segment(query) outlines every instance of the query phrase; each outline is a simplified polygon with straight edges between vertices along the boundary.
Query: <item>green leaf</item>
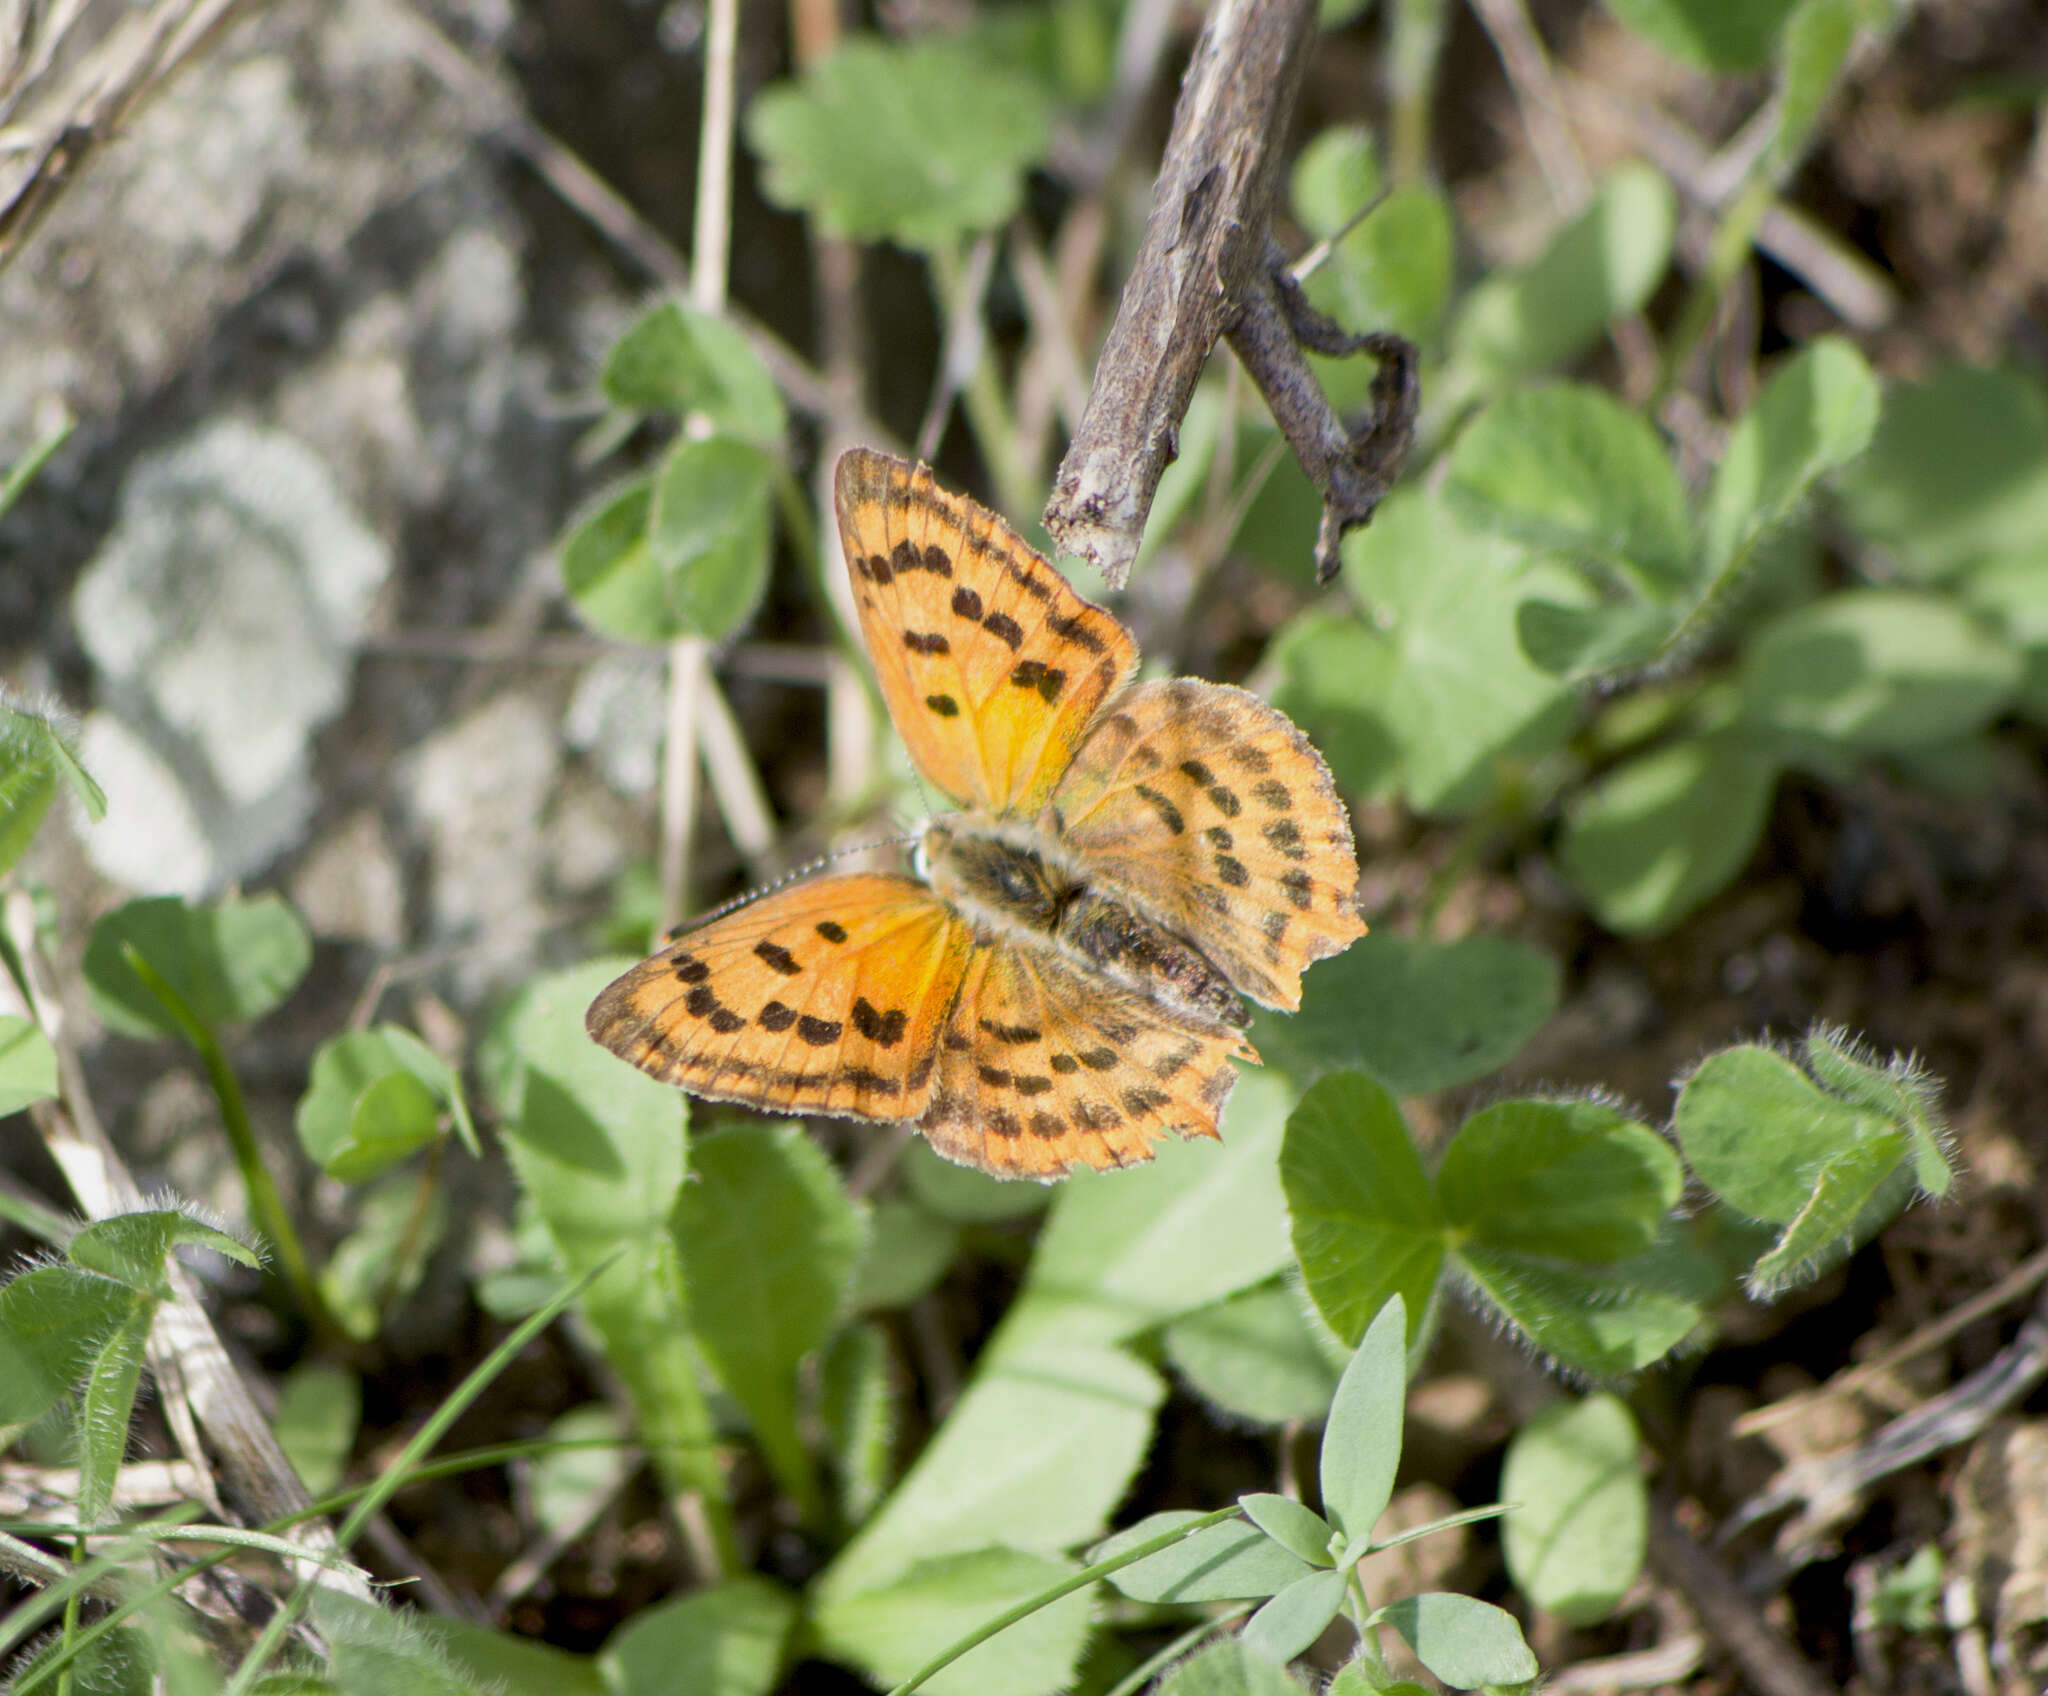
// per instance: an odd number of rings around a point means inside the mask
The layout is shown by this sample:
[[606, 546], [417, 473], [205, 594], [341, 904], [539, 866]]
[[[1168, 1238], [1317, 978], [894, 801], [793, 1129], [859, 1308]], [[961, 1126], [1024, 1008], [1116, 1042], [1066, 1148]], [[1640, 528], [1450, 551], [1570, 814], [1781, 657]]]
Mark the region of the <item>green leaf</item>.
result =
[[[1067, 1578], [1076, 1570], [1070, 1563], [1013, 1549], [992, 1547], [921, 1562], [886, 1586], [849, 1595], [819, 1596], [810, 1615], [818, 1643], [829, 1657], [857, 1666], [885, 1687], [903, 1681], [926, 1661], [1003, 1612]], [[1037, 1696], [1070, 1682], [1089, 1629], [1091, 1601], [1085, 1588], [1038, 1610], [953, 1663], [921, 1687], [937, 1696]]]
[[73, 1265], [111, 1279], [143, 1294], [168, 1295], [164, 1263], [176, 1246], [196, 1246], [223, 1255], [248, 1268], [261, 1265], [260, 1257], [237, 1239], [171, 1208], [116, 1214], [84, 1226], [66, 1244], [66, 1255]]
[[1789, 1223], [1777, 1243], [1752, 1266], [1745, 1283], [1754, 1299], [1767, 1300], [1799, 1282], [1807, 1281], [1850, 1252], [1897, 1212], [1912, 1188], [1904, 1159], [1908, 1147], [1904, 1134], [1894, 1131], [1849, 1145], [1829, 1156], [1812, 1177], [1809, 1201]]
[[1668, 599], [1685, 588], [1691, 549], [1684, 494], [1664, 444], [1641, 416], [1591, 386], [1554, 383], [1509, 393], [1482, 411], [1465, 430], [1454, 451], [1446, 491], [1461, 516], [1474, 528], [1592, 562], [1652, 599]]
[[621, 1412], [609, 1403], [595, 1402], [572, 1408], [549, 1423], [544, 1442], [562, 1446], [543, 1450], [531, 1461], [526, 1493], [533, 1520], [547, 1536], [565, 1545], [581, 1533], [612, 1499], [639, 1462], [629, 1445]]
[[[424, 1637], [441, 1651], [470, 1681], [472, 1688], [499, 1696], [609, 1696], [593, 1658], [549, 1647], [536, 1641], [456, 1619], [416, 1612], [409, 1616]], [[384, 1696], [401, 1696], [406, 1687], [398, 1685]]]
[[1556, 960], [1540, 948], [1506, 937], [1474, 936], [1446, 944], [1414, 939], [1378, 929], [1336, 958], [1317, 964], [1308, 979], [1301, 1011], [1290, 1017], [1261, 1014], [1252, 1034], [1266, 1062], [1304, 1084], [1327, 1070], [1370, 1070], [1399, 1098], [1429, 1094], [1486, 1076], [1512, 1060], [1555, 1009], [1560, 989]]
[[1499, 1103], [1467, 1118], [1446, 1151], [1437, 1175], [1437, 1197], [1457, 1237], [1490, 1249], [1595, 1263], [1617, 1262], [1649, 1251], [1684, 1185], [1680, 1161], [1661, 1137], [1602, 1102], [1518, 1099]]
[[1304, 1688], [1283, 1666], [1231, 1636], [1178, 1665], [1158, 1687], [1157, 1696], [1303, 1696]]
[[[1276, 1160], [1290, 1092], [1282, 1081], [1256, 1073], [1239, 1077], [1222, 1125], [1222, 1147], [1206, 1140], [1162, 1145], [1149, 1165], [1116, 1173], [1077, 1172], [1062, 1184], [1025, 1280], [1025, 1297], [1060, 1328], [1084, 1325], [1106, 1339], [1122, 1340], [1267, 1279], [1291, 1262], [1285, 1208]], [[1034, 1329], [1038, 1317], [1027, 1310], [1018, 1329]]]
[[1889, 753], [1937, 745], [1979, 730], [2010, 707], [2021, 683], [2021, 660], [2016, 650], [1974, 620], [1948, 596], [1902, 589], [1848, 589], [1782, 615], [1758, 632], [1746, 648], [1741, 684], [1742, 711], [1747, 722], [1785, 734], [1813, 738], [1862, 753]]
[[1795, 167], [1811, 139], [1854, 42], [1859, 22], [1887, 0], [1801, 0], [1785, 25], [1781, 60], [1778, 121], [1771, 148], [1772, 174], [1782, 179]]
[[1335, 1564], [1331, 1546], [1336, 1533], [1324, 1518], [1292, 1497], [1257, 1491], [1239, 1498], [1239, 1507], [1252, 1522], [1272, 1540], [1312, 1567], [1328, 1567]]
[[1641, 1260], [1613, 1266], [1570, 1265], [1468, 1243], [1457, 1252], [1456, 1264], [1473, 1289], [1532, 1344], [1570, 1369], [1604, 1378], [1636, 1372], [1660, 1359], [1695, 1330], [1702, 1317], [1698, 1303], [1646, 1280]]
[[940, 1220], [966, 1224], [992, 1224], [1028, 1217], [1044, 1210], [1056, 1194], [1050, 1186], [997, 1179], [979, 1171], [942, 1159], [920, 1138], [905, 1151], [901, 1168], [910, 1194], [920, 1206]]
[[1868, 1140], [1889, 1143], [1899, 1134], [1886, 1116], [1823, 1091], [1786, 1058], [1763, 1047], [1746, 1045], [1711, 1054], [1681, 1087], [1672, 1125], [1693, 1171], [1727, 1204], [1750, 1217], [1785, 1225], [1801, 1215], [1811, 1202], [1815, 1178], [1834, 1160]]
[[694, 634], [716, 639], [731, 634], [751, 617], [765, 589], [771, 536], [772, 463], [759, 449], [730, 437], [677, 441], [656, 474], [648, 523], [649, 555], [664, 581], [669, 617], [662, 639]]
[[708, 419], [717, 433], [734, 436], [768, 451], [778, 449], [786, 433], [786, 417], [780, 394], [743, 332], [725, 320], [682, 301], [669, 300], [650, 306], [625, 332], [608, 352], [599, 383], [612, 405], [628, 410], [696, 414]]
[[1427, 1670], [1455, 1689], [1475, 1689], [1481, 1686], [1525, 1684], [1537, 1678], [1538, 1665], [1513, 1617], [1501, 1609], [1466, 1596], [1447, 1593], [1429, 1593], [1401, 1600], [1379, 1611], [1378, 1617], [1398, 1630]]
[[892, 1198], [881, 1201], [873, 1210], [871, 1227], [851, 1299], [852, 1308], [859, 1313], [904, 1306], [928, 1292], [947, 1271], [959, 1248], [960, 1229], [907, 1200]]
[[[1490, 797], [1495, 762], [1544, 752], [1562, 743], [1575, 715], [1576, 697], [1568, 687], [1534, 667], [1521, 650], [1515, 627], [1515, 601], [1524, 595], [1570, 604], [1587, 596], [1582, 581], [1556, 563], [1530, 561], [1521, 546], [1476, 532], [1456, 518], [1437, 496], [1404, 487], [1382, 504], [1371, 527], [1352, 531], [1342, 547], [1346, 581], [1362, 605], [1371, 609], [1371, 637], [1392, 651], [1383, 659], [1358, 667], [1349, 686], [1352, 711], [1370, 715], [1399, 754], [1399, 787], [1419, 810], [1456, 809]], [[1282, 690], [1275, 701], [1291, 711], [1292, 695]]]
[[208, 1027], [255, 1018], [281, 1003], [303, 978], [311, 960], [310, 938], [293, 909], [275, 893], [248, 898], [228, 897], [208, 906], [191, 906], [175, 895], [134, 900], [106, 915], [94, 926], [82, 968], [97, 1012], [110, 1029], [129, 1036], [182, 1035], [177, 1022], [122, 957], [123, 944], [131, 945], [161, 974], [195, 1017]]
[[583, 509], [558, 547], [564, 587], [580, 618], [597, 631], [627, 642], [656, 642], [672, 639], [674, 618], [665, 577], [655, 562], [647, 537], [654, 497], [654, 476], [638, 477], [605, 492]]
[[[1418, 187], [1393, 191], [1338, 242], [1323, 266], [1306, 284], [1311, 302], [1352, 331], [1386, 328], [1423, 343], [1435, 336], [1448, 296], [1454, 249], [1452, 218], [1444, 199], [1431, 189]], [[1297, 219], [1317, 239], [1329, 239], [1375, 200], [1382, 186], [1370, 131], [1357, 125], [1327, 129], [1304, 146], [1292, 169], [1291, 196]]]
[[1620, 763], [1569, 804], [1561, 842], [1562, 867], [1605, 926], [1627, 934], [1654, 935], [1675, 924], [1731, 881], [1756, 849], [1779, 767], [1775, 755], [1739, 731], [1717, 731], [1677, 741]]
[[1698, 69], [1720, 72], [1758, 70], [1769, 61], [1786, 20], [1796, 8], [1799, 0], [1607, 0], [1608, 7], [1628, 26], [1666, 52]]
[[584, 1012], [595, 993], [630, 961], [600, 959], [532, 981], [512, 1003], [487, 1042], [483, 1065], [498, 1101], [507, 1151], [523, 1193], [545, 1226], [565, 1274], [577, 1276], [617, 1255], [583, 1296], [583, 1310], [633, 1398], [640, 1433], [670, 1477], [716, 1478], [690, 1341], [680, 1262], [669, 1219], [682, 1185], [686, 1155], [684, 1097], [592, 1044], [583, 1030]]
[[45, 1035], [30, 1020], [12, 1015], [0, 1015], [0, 1117], [19, 1112], [36, 1102], [56, 1096], [59, 1086], [56, 1051]]
[[386, 1608], [331, 1589], [319, 1588], [313, 1592], [312, 1615], [330, 1651], [329, 1671], [335, 1696], [387, 1696], [402, 1691], [407, 1696], [476, 1696], [476, 1690], [431, 1634], [415, 1624], [410, 1613]]
[[[415, 1612], [409, 1616], [421, 1633], [469, 1678], [474, 1689], [500, 1696], [610, 1696], [592, 1659], [546, 1646], [538, 1642], [455, 1619]], [[411, 1696], [401, 1683], [384, 1696]]]
[[1341, 1369], [1317, 1335], [1320, 1327], [1301, 1312], [1298, 1293], [1275, 1286], [1245, 1292], [1171, 1323], [1162, 1338], [1167, 1361], [1197, 1394], [1232, 1416], [1265, 1425], [1320, 1418], [1327, 1409]]
[[1530, 1418], [1509, 1444], [1500, 1485], [1501, 1498], [1512, 1505], [1503, 1525], [1503, 1550], [1511, 1578], [1531, 1602], [1575, 1626], [1592, 1625], [1610, 1616], [1641, 1570], [1647, 1540], [1648, 1492], [1639, 1464], [1641, 1442], [1632, 1414], [1618, 1397], [1603, 1393], [1545, 1408]]
[[22, 1273], [0, 1287], [0, 1427], [28, 1424], [39, 1418], [80, 1383], [103, 1341], [144, 1299], [115, 1282], [68, 1266], [45, 1266]]
[[1306, 1651], [1333, 1621], [1342, 1605], [1349, 1576], [1345, 1571], [1331, 1570], [1309, 1573], [1272, 1597], [1253, 1614], [1240, 1633], [1240, 1641], [1251, 1651], [1283, 1663]]
[[694, 1181], [683, 1188], [674, 1211], [674, 1233], [690, 1294], [690, 1328], [726, 1386], [743, 1406], [771, 1469], [814, 1518], [819, 1508], [809, 1459], [798, 1431], [796, 1373], [802, 1359], [826, 1340], [842, 1313], [866, 1244], [866, 1211], [847, 1196], [827, 1155], [795, 1125], [742, 1125], [699, 1140], [693, 1148]]
[[899, 1425], [898, 1392], [887, 1334], [879, 1323], [870, 1322], [846, 1328], [831, 1342], [821, 1363], [818, 1402], [837, 1481], [841, 1520], [856, 1528], [868, 1518], [885, 1492], [892, 1476], [893, 1448]]
[[126, 1448], [149, 1335], [155, 1319], [157, 1301], [147, 1298], [138, 1300], [100, 1344], [87, 1371], [77, 1431], [79, 1446], [78, 1515], [83, 1522], [97, 1526], [107, 1516]]
[[1820, 337], [1780, 365], [1758, 399], [1729, 433], [1702, 515], [1702, 577], [1711, 580], [1740, 565], [1760, 537], [1791, 514], [1820, 477], [1851, 462], [1869, 446], [1879, 418], [1880, 390], [1866, 363], [1852, 345], [1839, 337]]
[[985, 1546], [994, 1527], [1014, 1546], [1051, 1552], [1097, 1536], [1141, 1461], [1165, 1386], [1157, 1375], [1116, 1344], [1277, 1273], [1290, 1259], [1275, 1163], [1286, 1093], [1284, 1083], [1255, 1075], [1241, 1079], [1225, 1115], [1222, 1146], [1206, 1141], [1164, 1144], [1150, 1165], [1112, 1174], [1079, 1173], [1063, 1182], [1022, 1292], [982, 1352], [971, 1384], [905, 1479], [817, 1583], [819, 1593], [839, 1596], [889, 1583], [920, 1558]]
[[307, 1092], [298, 1105], [294, 1121], [302, 1148], [323, 1170], [344, 1183], [356, 1183], [377, 1175], [437, 1138], [440, 1102], [431, 1088], [406, 1064], [394, 1044], [397, 1027], [386, 1025], [373, 1030], [347, 1032], [324, 1043], [315, 1055]]
[[1957, 585], [1966, 605], [2020, 651], [2022, 667], [2018, 708], [2037, 723], [2048, 722], [2048, 549], [1995, 557], [1970, 570]]
[[777, 206], [807, 212], [829, 233], [861, 240], [886, 239], [919, 251], [947, 248], [973, 233], [1002, 226], [1022, 205], [1024, 172], [1044, 156], [1051, 137], [1050, 111], [1043, 90], [992, 62], [969, 40], [932, 34], [902, 44], [856, 35], [806, 70], [798, 83], [773, 86], [755, 99], [746, 115], [746, 135], [764, 167], [763, 191]]
[[1400, 1456], [1407, 1377], [1406, 1360], [1407, 1323], [1403, 1301], [1397, 1292], [1375, 1316], [1339, 1383], [1324, 1431], [1320, 1459], [1320, 1482], [1325, 1515], [1345, 1538], [1344, 1564], [1354, 1562], [1367, 1548], [1373, 1528], [1390, 1499]]
[[[1037, 1348], [1004, 1349], [1000, 1330], [969, 1384], [912, 1469], [813, 1587], [819, 1598], [840, 1598], [892, 1584], [922, 1558], [979, 1549], [997, 1532], [1017, 1545], [1050, 1553], [1093, 1537], [1125, 1492], [1145, 1452], [1165, 1387], [1157, 1374], [1121, 1350], [1081, 1338], [1061, 1348], [1048, 1336]], [[1004, 1328], [1034, 1316], [1020, 1300]]]
[[1539, 670], [1569, 682], [1582, 682], [1650, 663], [1669, 642], [1684, 621], [1685, 610], [1667, 603], [1627, 601], [1591, 606], [1566, 605], [1534, 599], [1522, 601], [1516, 609], [1515, 631], [1522, 650]]
[[332, 1362], [306, 1361], [293, 1368], [283, 1380], [273, 1423], [275, 1434], [295, 1472], [312, 1495], [319, 1498], [335, 1488], [343, 1476], [361, 1420], [363, 1391], [357, 1374]]
[[13, 866], [26, 851], [61, 786], [69, 784], [93, 823], [105, 817], [104, 793], [79, 764], [68, 735], [51, 715], [0, 700], [0, 875]]
[[1864, 537], [1890, 550], [1902, 571], [1921, 580], [1940, 580], [1981, 557], [2035, 550], [2048, 529], [2048, 383], [2027, 372], [1957, 366], [1944, 367], [1927, 384], [1891, 383], [1886, 390], [1883, 413], [1870, 448], [1837, 482], [1845, 517]]
[[1953, 1177], [1945, 1151], [1949, 1135], [1940, 1113], [1940, 1085], [1914, 1057], [1894, 1055], [1887, 1063], [1849, 1039], [1845, 1032], [1821, 1026], [1808, 1033], [1802, 1044], [1802, 1054], [1815, 1081], [1838, 1096], [1885, 1116], [1913, 1141], [1915, 1174], [1921, 1188], [1932, 1197], [1946, 1195]]
[[798, 1615], [797, 1600], [780, 1586], [748, 1574], [640, 1612], [611, 1636], [597, 1661], [609, 1696], [668, 1696], [682, 1691], [694, 1696], [767, 1696], [778, 1687]]
[[[372, 1182], [355, 1192], [357, 1223], [330, 1254], [318, 1277], [322, 1292], [347, 1335], [360, 1342], [376, 1335], [384, 1310], [418, 1288], [429, 1259], [446, 1234], [449, 1206], [445, 1189], [437, 1184], [424, 1187], [418, 1175], [396, 1174]], [[540, 1296], [543, 1301], [559, 1286], [559, 1281]]]
[[[1255, 1526], [1233, 1521], [1200, 1530], [1169, 1547], [1112, 1573], [1106, 1581], [1128, 1597], [1145, 1602], [1176, 1605], [1270, 1597], [1313, 1570], [1310, 1565]], [[1114, 1557], [1169, 1530], [1204, 1516], [1189, 1509], [1157, 1513], [1096, 1545], [1087, 1556], [1091, 1565]]]
[[1669, 264], [1676, 217], [1675, 196], [1663, 177], [1647, 167], [1630, 163], [1608, 175], [1584, 211], [1558, 234], [1537, 261], [1518, 273], [1496, 273], [1469, 293], [1450, 332], [1450, 357], [1467, 385], [1494, 390], [1568, 361], [1596, 339], [1612, 319], [1640, 310], [1657, 287]]
[[1399, 779], [1402, 752], [1380, 706], [1394, 695], [1392, 680], [1401, 658], [1395, 646], [1357, 617], [1313, 608], [1281, 630], [1268, 646], [1268, 659], [1279, 676], [1272, 701], [1304, 731], [1328, 763], [1341, 791], [1379, 796]]
[[1333, 1331], [1347, 1342], [1364, 1336], [1368, 1323], [1397, 1292], [1417, 1326], [1433, 1293], [1444, 1256], [1446, 1221], [1393, 1098], [1372, 1077], [1342, 1072], [1320, 1080], [1308, 1090], [1289, 1119], [1280, 1162], [1296, 1253], [1308, 1291]]

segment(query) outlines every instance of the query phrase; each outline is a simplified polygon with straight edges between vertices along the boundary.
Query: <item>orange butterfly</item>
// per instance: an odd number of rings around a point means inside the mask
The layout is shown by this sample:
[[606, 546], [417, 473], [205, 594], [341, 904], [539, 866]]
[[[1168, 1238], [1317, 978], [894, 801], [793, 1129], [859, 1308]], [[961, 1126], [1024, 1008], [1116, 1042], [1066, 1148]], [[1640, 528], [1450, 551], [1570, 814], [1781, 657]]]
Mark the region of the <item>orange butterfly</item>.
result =
[[836, 466], [837, 516], [863, 630], [888, 708], [920, 773], [968, 809], [931, 820], [918, 852], [927, 880], [872, 873], [811, 877], [686, 933], [602, 991], [586, 1016], [591, 1037], [650, 1074], [701, 1096], [772, 1110], [915, 1122], [939, 1154], [998, 1176], [1061, 1177], [1077, 1162], [1101, 1169], [1145, 1159], [1166, 1132], [1213, 1137], [1240, 1058], [1253, 1061], [1240, 994], [1291, 1011], [1299, 1005], [1301, 968], [1362, 936], [1353, 837], [1324, 760], [1281, 712], [1241, 689], [1184, 678], [1131, 684], [1136, 643], [1114, 616], [1085, 600], [1000, 517], [937, 488], [927, 467], [856, 448]]

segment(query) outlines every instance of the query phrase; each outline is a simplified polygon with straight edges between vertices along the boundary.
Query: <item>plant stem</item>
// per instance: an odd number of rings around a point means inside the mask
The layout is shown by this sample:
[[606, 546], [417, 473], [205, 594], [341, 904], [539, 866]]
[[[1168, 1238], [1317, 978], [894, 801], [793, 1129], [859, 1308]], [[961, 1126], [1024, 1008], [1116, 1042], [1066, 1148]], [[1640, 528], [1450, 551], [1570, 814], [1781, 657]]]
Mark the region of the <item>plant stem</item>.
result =
[[303, 1315], [324, 1338], [337, 1339], [344, 1335], [326, 1302], [298, 1234], [261, 1154], [239, 1082], [214, 1032], [191, 1011], [177, 991], [131, 942], [123, 942], [123, 954], [127, 964], [164, 1007], [199, 1056], [220, 1107], [223, 1125], [240, 1172], [256, 1225], [270, 1241], [284, 1279]]
[[1752, 251], [1758, 228], [1775, 201], [1776, 185], [1769, 173], [1759, 171], [1729, 205], [1716, 228], [1705, 268], [1686, 301], [1666, 346], [1665, 359], [1651, 411], [1679, 385], [1699, 346], [1711, 328], [1724, 293]]

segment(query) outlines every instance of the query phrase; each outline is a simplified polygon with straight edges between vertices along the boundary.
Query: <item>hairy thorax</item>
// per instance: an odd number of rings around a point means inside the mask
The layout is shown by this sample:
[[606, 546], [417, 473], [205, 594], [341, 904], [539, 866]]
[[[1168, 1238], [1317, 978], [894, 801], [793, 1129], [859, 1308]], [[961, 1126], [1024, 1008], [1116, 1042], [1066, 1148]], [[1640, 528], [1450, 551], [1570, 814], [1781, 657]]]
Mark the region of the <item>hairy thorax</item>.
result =
[[929, 823], [920, 842], [932, 887], [980, 930], [1008, 934], [1069, 955], [1152, 999], [1236, 1029], [1248, 1024], [1247, 1010], [1226, 976], [1191, 942], [1138, 912], [1114, 891], [1094, 886], [1044, 833], [1008, 820], [999, 825], [979, 815], [962, 814]]

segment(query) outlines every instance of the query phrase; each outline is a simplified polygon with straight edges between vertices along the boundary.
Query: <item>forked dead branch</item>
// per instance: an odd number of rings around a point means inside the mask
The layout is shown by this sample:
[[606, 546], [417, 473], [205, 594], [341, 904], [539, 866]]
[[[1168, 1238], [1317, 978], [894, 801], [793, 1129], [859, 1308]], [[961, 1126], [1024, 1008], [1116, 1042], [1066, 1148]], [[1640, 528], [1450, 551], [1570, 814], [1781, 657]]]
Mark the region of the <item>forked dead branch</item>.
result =
[[[1269, 231], [1272, 202], [1317, 16], [1313, 0], [1222, 0], [1209, 15], [1185, 76], [1142, 245], [1097, 366], [1089, 402], [1058, 471], [1043, 521], [1063, 549], [1093, 561], [1115, 588], [1127, 580], [1161, 476], [1176, 456], [1180, 424], [1214, 343], [1224, 337], [1265, 396], [1277, 423], [1323, 500], [1316, 554], [1319, 581], [1334, 576], [1342, 533], [1366, 522], [1397, 476], [1412, 437], [1417, 401], [1415, 348], [1396, 334], [1349, 335], [1308, 305]], [[1328, 356], [1368, 352], [1380, 365], [1367, 415], [1352, 426], [1339, 418], [1308, 365], [1305, 350]]]

